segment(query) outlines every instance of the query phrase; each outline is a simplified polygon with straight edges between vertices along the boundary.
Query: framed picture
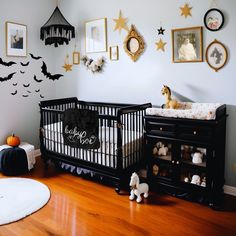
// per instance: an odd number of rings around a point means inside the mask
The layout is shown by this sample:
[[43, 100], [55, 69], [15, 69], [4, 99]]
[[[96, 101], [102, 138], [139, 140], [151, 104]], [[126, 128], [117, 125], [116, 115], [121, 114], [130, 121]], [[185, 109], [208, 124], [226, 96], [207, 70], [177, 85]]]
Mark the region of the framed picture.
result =
[[174, 63], [185, 62], [202, 62], [203, 60], [202, 37], [202, 27], [190, 27], [192, 28], [188, 28], [174, 29], [172, 31], [172, 60]]
[[215, 39], [214, 41], [209, 44], [206, 50], [206, 60], [209, 66], [217, 72], [220, 69], [225, 65], [228, 57], [228, 55], [226, 47], [220, 42]]
[[224, 23], [224, 16], [222, 12], [218, 9], [214, 8], [212, 8], [205, 13], [204, 18], [204, 23], [206, 28], [211, 31], [217, 31], [221, 29]]
[[6, 26], [5, 24], [6, 30], [6, 55], [9, 56], [26, 57], [27, 55], [27, 27], [26, 25], [10, 22], [6, 22]]
[[86, 53], [105, 52], [107, 51], [107, 32], [106, 28], [107, 28], [106, 18], [102, 18], [102, 19], [93, 20], [85, 23], [85, 39]]
[[76, 65], [80, 64], [80, 53], [75, 51], [73, 53], [73, 64]]
[[119, 58], [118, 46], [111, 46], [109, 51], [110, 55], [110, 60], [118, 60]]

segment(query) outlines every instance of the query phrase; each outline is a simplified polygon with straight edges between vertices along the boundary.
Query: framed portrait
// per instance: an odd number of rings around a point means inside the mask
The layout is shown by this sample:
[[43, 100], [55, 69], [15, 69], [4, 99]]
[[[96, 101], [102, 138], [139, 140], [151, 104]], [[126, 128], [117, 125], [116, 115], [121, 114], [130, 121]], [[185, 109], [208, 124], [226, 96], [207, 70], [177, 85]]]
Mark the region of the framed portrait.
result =
[[220, 42], [215, 39], [214, 41], [209, 44], [206, 50], [206, 60], [209, 66], [217, 72], [220, 69], [226, 64], [228, 56], [227, 50], [225, 46]]
[[76, 65], [80, 64], [80, 53], [75, 51], [73, 53], [73, 64]]
[[112, 46], [109, 48], [110, 60], [114, 60], [114, 61], [119, 59], [119, 55], [118, 46]]
[[6, 22], [5, 26], [6, 28], [6, 55], [9, 56], [26, 57], [27, 55], [27, 27], [26, 25], [10, 22]]
[[172, 60], [174, 63], [189, 62], [201, 62], [203, 61], [202, 36], [202, 28], [200, 25], [199, 27], [183, 28], [177, 29], [173, 29], [172, 32]]
[[222, 12], [218, 9], [214, 8], [212, 8], [205, 13], [204, 18], [204, 23], [206, 28], [211, 31], [216, 31], [220, 30], [223, 26], [224, 22], [224, 16]]
[[89, 21], [85, 23], [85, 41], [86, 53], [105, 52], [107, 51], [107, 27], [106, 18], [101, 18], [103, 19], [100, 19]]

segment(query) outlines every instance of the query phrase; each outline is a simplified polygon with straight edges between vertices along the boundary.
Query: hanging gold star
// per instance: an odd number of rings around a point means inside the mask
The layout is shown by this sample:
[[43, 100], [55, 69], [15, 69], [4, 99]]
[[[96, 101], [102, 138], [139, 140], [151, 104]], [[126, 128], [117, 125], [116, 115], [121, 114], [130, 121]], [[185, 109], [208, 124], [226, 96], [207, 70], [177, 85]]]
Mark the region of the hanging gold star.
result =
[[186, 19], [187, 17], [188, 16], [192, 16], [191, 13], [191, 9], [193, 8], [188, 6], [190, 5], [186, 3], [184, 6], [185, 7], [180, 7], [180, 8], [182, 12], [181, 11], [181, 16], [185, 16]]
[[69, 56], [67, 53], [66, 58], [64, 64], [62, 67], [65, 69], [65, 72], [72, 71], [72, 64], [69, 64]]
[[164, 48], [166, 44], [166, 42], [163, 42], [161, 38], [159, 41], [160, 42], [156, 42], [157, 50], [160, 50], [161, 49], [164, 53], [165, 49], [166, 48]]
[[120, 33], [122, 29], [124, 29], [128, 31], [129, 31], [129, 29], [127, 25], [126, 26], [127, 20], [127, 18], [123, 18], [122, 16], [121, 9], [119, 13], [119, 18], [117, 19], [113, 19], [113, 22], [114, 20], [116, 24], [114, 30], [115, 32], [118, 28], [119, 32]]

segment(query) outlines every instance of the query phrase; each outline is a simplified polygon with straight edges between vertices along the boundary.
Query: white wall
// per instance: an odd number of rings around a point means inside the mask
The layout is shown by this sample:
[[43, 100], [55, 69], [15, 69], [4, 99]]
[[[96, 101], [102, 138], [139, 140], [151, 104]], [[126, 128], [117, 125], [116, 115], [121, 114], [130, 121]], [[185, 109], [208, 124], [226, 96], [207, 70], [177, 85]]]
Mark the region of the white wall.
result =
[[[235, 81], [234, 75], [236, 71], [234, 63], [236, 55], [236, 43], [235, 45], [236, 31], [235, 25], [236, 19], [236, 1], [232, 0], [216, 1], [220, 9], [224, 12], [225, 18], [225, 24], [223, 29], [217, 32], [208, 31], [204, 27], [203, 38], [204, 53], [208, 44], [216, 38], [228, 47], [229, 59], [227, 64], [223, 69], [216, 73], [208, 66], [206, 62], [198, 63], [172, 63], [171, 29], [198, 26], [203, 26], [203, 19], [205, 12], [209, 9], [212, 2], [211, 0], [199, 1], [190, 0], [188, 3], [193, 7], [191, 12], [193, 16], [186, 19], [180, 15], [180, 9], [186, 2], [185, 0], [174, 1], [172, 0], [150, 0], [146, 1], [140, 0], [90, 0], [86, 1], [82, 0], [65, 0], [60, 2], [60, 8], [70, 23], [77, 27], [79, 34], [79, 45], [78, 49], [83, 56], [85, 54], [84, 29], [84, 22], [89, 20], [107, 17], [108, 46], [115, 45], [119, 46], [120, 57], [119, 61], [110, 61], [108, 53], [102, 53], [88, 54], [89, 57], [96, 58], [102, 55], [108, 59], [103, 73], [99, 74], [93, 74], [82, 65], [73, 67], [73, 71], [66, 74], [66, 80], [59, 81], [56, 85], [57, 97], [77, 96], [78, 98], [84, 100], [135, 103], [151, 102], [154, 104], [164, 104], [164, 99], [160, 93], [161, 88], [163, 84], [169, 85], [176, 93], [196, 102], [219, 102], [227, 104], [229, 117], [227, 121], [226, 169], [226, 184], [236, 186], [236, 173], [233, 172], [232, 164], [236, 161], [235, 155], [236, 151], [236, 145], [233, 143], [236, 138], [236, 127], [234, 123], [236, 116], [236, 104]], [[146, 50], [137, 62], [133, 63], [123, 50], [123, 42], [127, 33], [124, 30], [120, 35], [118, 31], [113, 31], [115, 25], [112, 19], [117, 18], [120, 8], [124, 17], [128, 17], [128, 25], [134, 24], [140, 33], [144, 38], [146, 45]], [[167, 43], [165, 52], [155, 50], [155, 42], [159, 40], [157, 30], [160, 26], [160, 22], [162, 22], [162, 26], [166, 29], [165, 34], [162, 38]], [[67, 53], [72, 54], [74, 43], [72, 42], [69, 46], [56, 51], [56, 61], [57, 67], [61, 66]]]
[[[39, 125], [39, 119], [40, 117], [38, 103], [41, 100], [39, 96], [40, 93], [47, 99], [54, 97], [54, 83], [46, 79], [42, 76], [40, 68], [42, 64], [41, 60], [37, 61], [32, 60], [28, 54], [26, 58], [6, 57], [5, 48], [5, 22], [10, 21], [27, 25], [28, 33], [28, 52], [33, 54], [42, 56], [49, 67], [54, 69], [54, 65], [52, 63], [52, 53], [50, 48], [44, 46], [39, 34], [41, 27], [49, 17], [55, 7], [55, 2], [46, 0], [23, 0], [19, 1], [15, 0], [0, 0], [0, 57], [5, 61], [14, 61], [18, 64], [11, 67], [7, 67], [0, 65], [0, 77], [4, 77], [11, 73], [17, 72], [11, 81], [0, 82], [0, 144], [5, 143], [7, 136], [14, 132], [21, 137], [21, 139], [32, 143], [38, 147]], [[39, 78], [44, 80], [42, 83], [38, 84], [33, 80], [34, 73]], [[21, 67], [20, 62], [25, 62], [30, 61], [29, 67]], [[29, 88], [24, 88], [22, 83], [31, 84]], [[29, 98], [23, 98], [21, 94], [29, 94]], [[16, 90], [18, 91], [17, 95], [13, 96], [10, 94]], [[39, 94], [34, 93], [39, 87], [41, 90]], [[19, 84], [15, 87], [11, 84], [17, 83]], [[20, 70], [25, 71], [25, 74], [21, 74]], [[27, 90], [31, 90], [31, 94], [27, 93]]]

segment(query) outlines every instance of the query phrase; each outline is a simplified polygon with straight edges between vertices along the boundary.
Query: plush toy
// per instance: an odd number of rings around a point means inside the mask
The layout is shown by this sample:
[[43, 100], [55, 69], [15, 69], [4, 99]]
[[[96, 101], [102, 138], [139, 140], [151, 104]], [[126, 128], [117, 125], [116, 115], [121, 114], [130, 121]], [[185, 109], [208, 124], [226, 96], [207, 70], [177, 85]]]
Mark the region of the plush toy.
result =
[[203, 155], [202, 153], [198, 151], [198, 152], [193, 153], [192, 156], [192, 162], [195, 164], [201, 164], [202, 163]]
[[162, 145], [159, 149], [158, 151], [158, 155], [161, 156], [161, 155], [166, 156], [168, 152], [168, 147], [165, 147], [163, 143]]
[[189, 178], [187, 177], [185, 177], [184, 180], [184, 182], [189, 182]]
[[148, 184], [144, 183], [140, 184], [139, 177], [137, 174], [137, 173], [134, 172], [131, 177], [130, 182], [131, 190], [129, 198], [130, 200], [134, 200], [135, 196], [137, 196], [136, 202], [139, 203], [143, 200], [142, 199], [141, 194], [144, 194], [144, 198], [147, 198], [149, 194], [148, 195], [149, 188]]
[[188, 145], [184, 145], [182, 151], [182, 156], [183, 160], [191, 160], [191, 149]]
[[154, 145], [153, 150], [153, 155], [158, 155], [158, 151], [161, 146], [163, 145], [162, 142], [158, 142]]
[[191, 184], [201, 185], [200, 184], [200, 176], [198, 175], [193, 175], [192, 177]]
[[159, 166], [157, 165], [153, 165], [153, 173], [154, 175], [158, 175], [159, 171]]
[[201, 185], [202, 187], [206, 187], [206, 177], [203, 177], [202, 180]]
[[164, 108], [178, 109], [180, 106], [180, 104], [175, 100], [171, 98], [171, 91], [169, 87], [165, 85], [163, 85], [163, 87], [161, 91], [162, 95], [164, 95], [166, 98], [166, 102]]

